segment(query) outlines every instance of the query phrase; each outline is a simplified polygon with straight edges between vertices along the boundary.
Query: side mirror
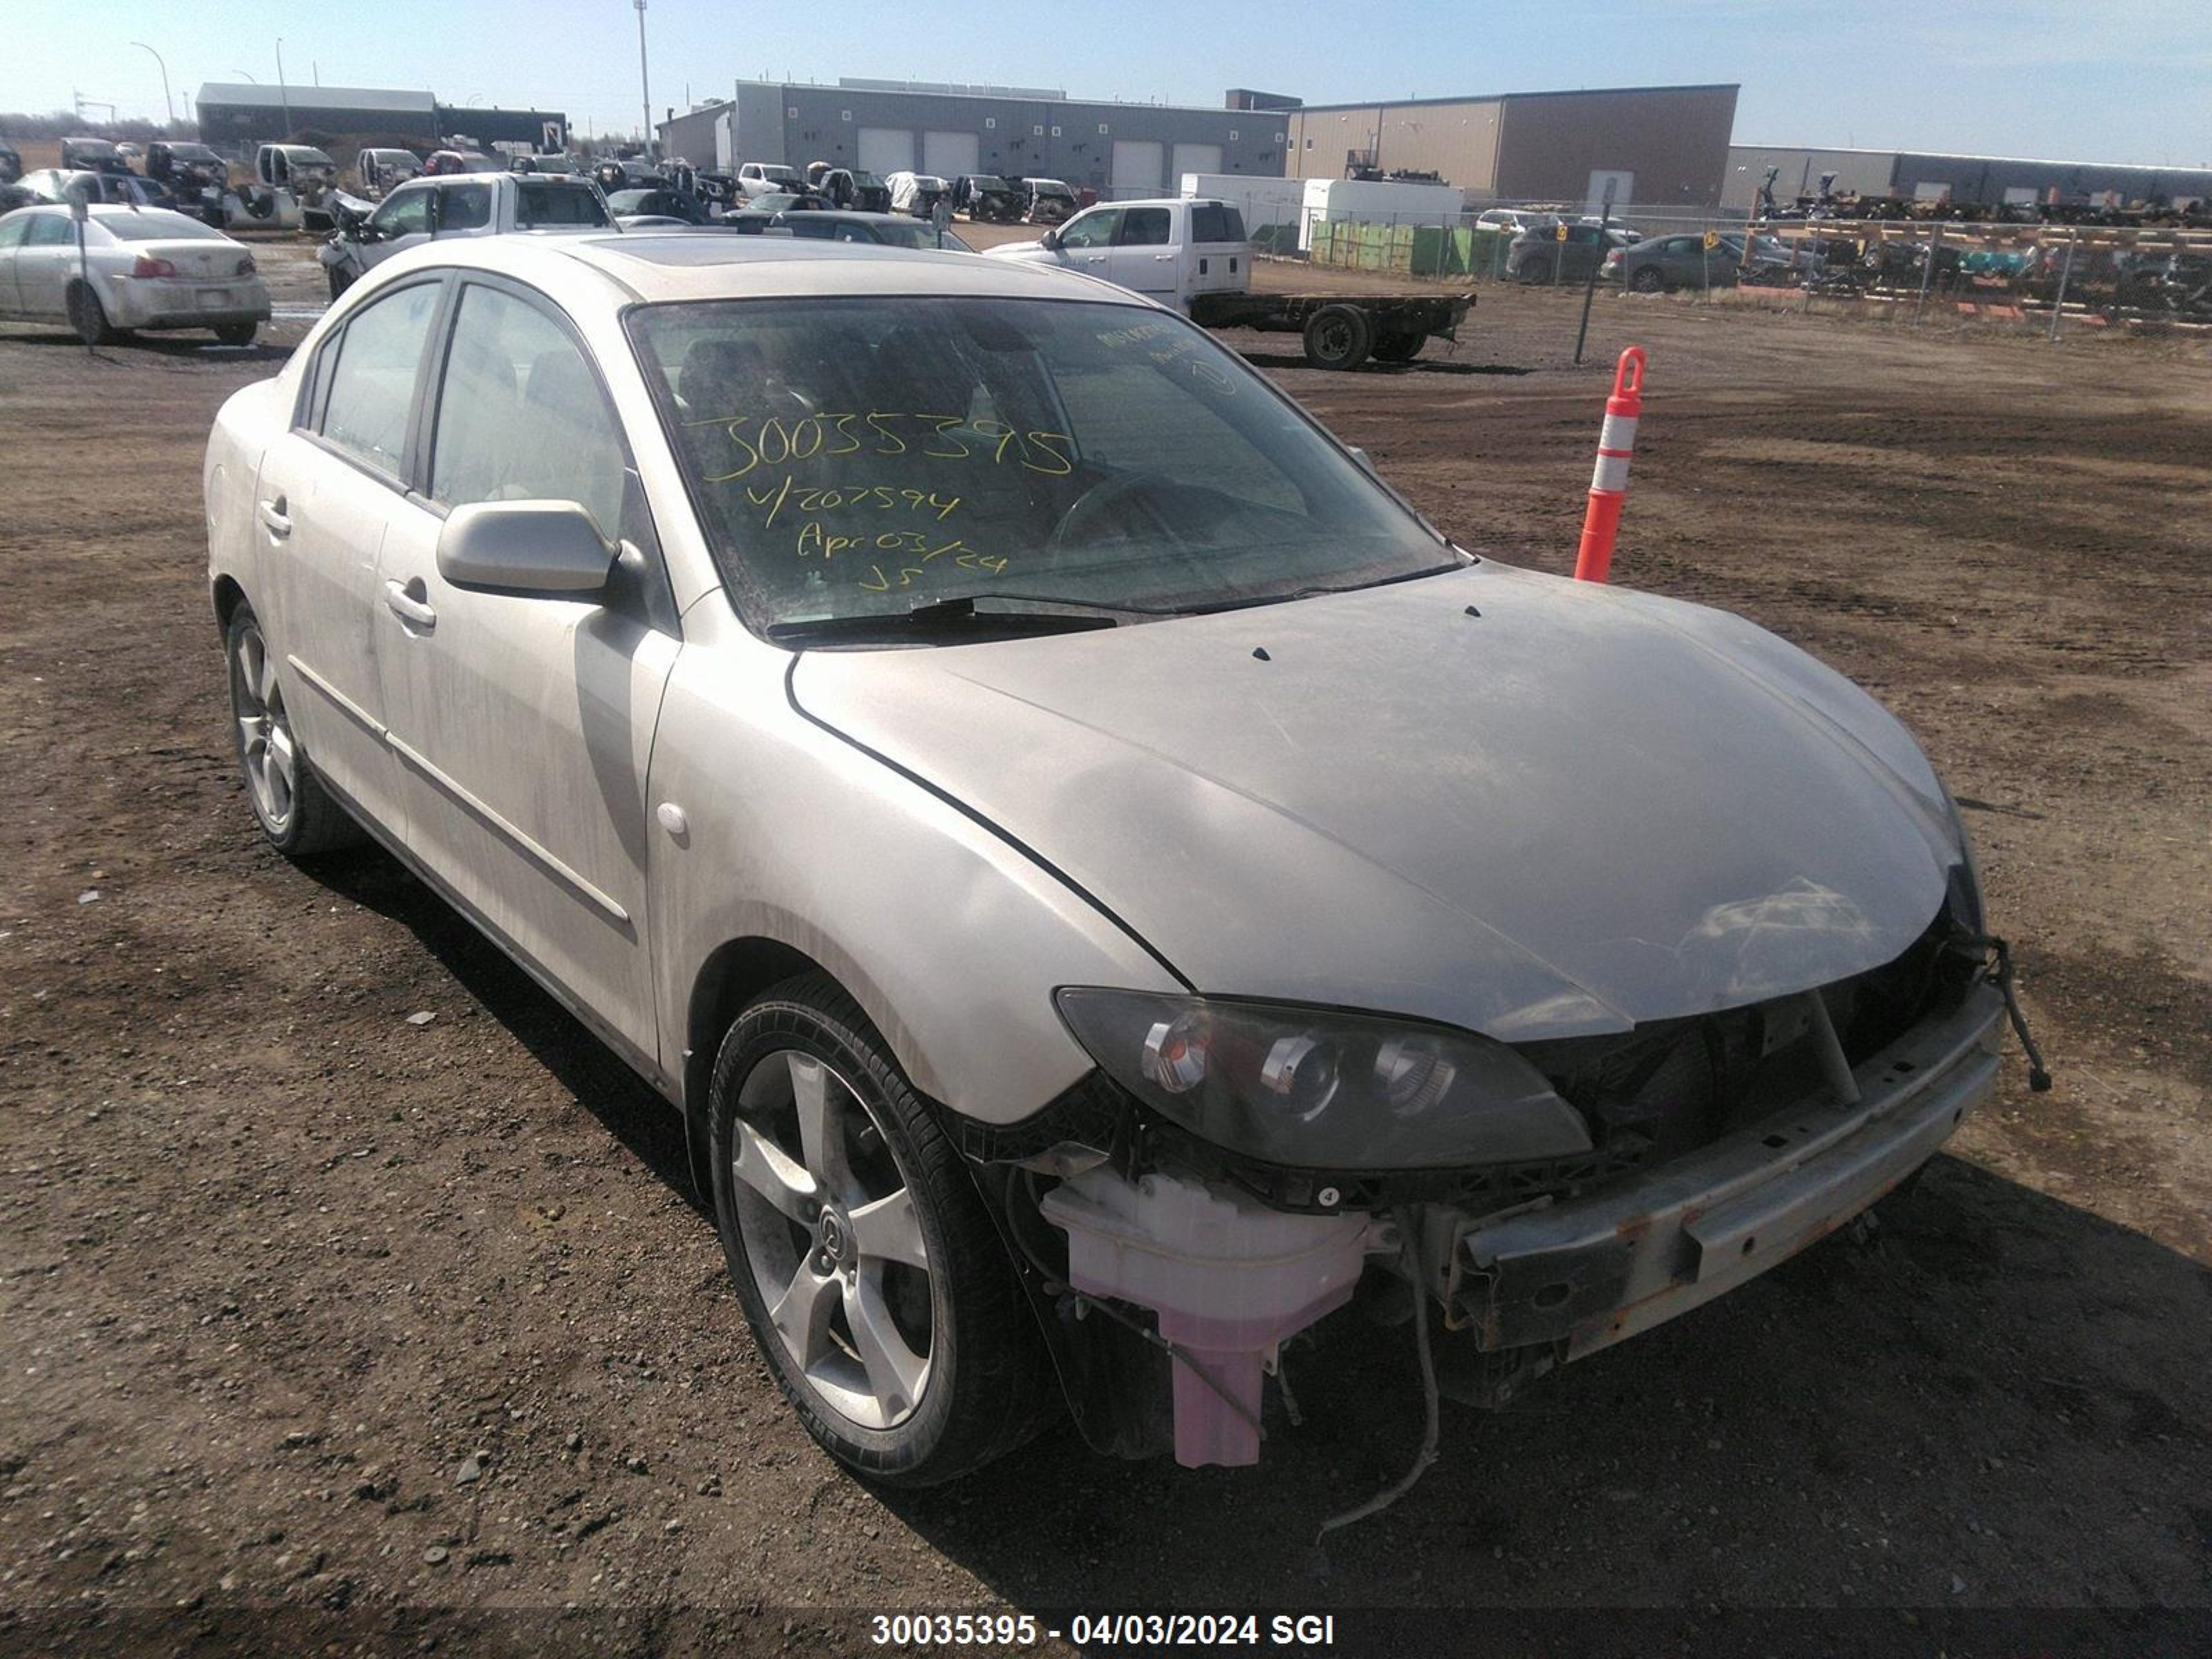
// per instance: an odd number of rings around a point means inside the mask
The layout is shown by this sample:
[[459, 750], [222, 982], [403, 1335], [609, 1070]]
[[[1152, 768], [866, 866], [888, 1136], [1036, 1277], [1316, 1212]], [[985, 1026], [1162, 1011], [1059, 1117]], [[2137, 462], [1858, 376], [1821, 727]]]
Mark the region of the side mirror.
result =
[[1039, 240], [1041, 246], [1048, 251], [1057, 252], [1060, 248], [1061, 241], [1058, 230], [1048, 228], [1043, 231]]
[[603, 592], [610, 578], [617, 556], [586, 510], [574, 501], [542, 500], [471, 503], [455, 508], [446, 520], [436, 545], [440, 574], [455, 586], [520, 595], [591, 596]]

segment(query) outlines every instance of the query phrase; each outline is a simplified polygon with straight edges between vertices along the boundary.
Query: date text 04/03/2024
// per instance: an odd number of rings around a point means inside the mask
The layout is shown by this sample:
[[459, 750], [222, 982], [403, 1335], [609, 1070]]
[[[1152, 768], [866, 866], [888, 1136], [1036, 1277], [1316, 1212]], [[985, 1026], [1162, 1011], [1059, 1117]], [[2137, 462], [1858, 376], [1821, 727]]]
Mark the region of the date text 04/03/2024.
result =
[[871, 1618], [871, 1638], [876, 1645], [914, 1649], [1032, 1645], [1042, 1639], [1069, 1641], [1079, 1647], [1221, 1647], [1326, 1649], [1335, 1644], [1334, 1614], [1257, 1614], [1158, 1613], [1080, 1613], [1048, 1623], [1030, 1613], [878, 1613]]

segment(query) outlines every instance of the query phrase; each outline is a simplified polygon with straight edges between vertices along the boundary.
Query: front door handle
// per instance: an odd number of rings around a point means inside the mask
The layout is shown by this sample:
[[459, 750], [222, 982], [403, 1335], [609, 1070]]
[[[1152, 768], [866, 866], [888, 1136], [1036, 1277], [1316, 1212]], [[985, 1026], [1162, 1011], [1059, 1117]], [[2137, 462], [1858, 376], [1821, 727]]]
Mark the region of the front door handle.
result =
[[274, 538], [280, 540], [289, 536], [293, 525], [284, 511], [288, 504], [285, 497], [280, 495], [273, 501], [263, 501], [258, 506], [258, 516], [265, 531]]
[[410, 626], [427, 632], [434, 629], [438, 618], [434, 608], [426, 602], [426, 588], [419, 577], [404, 586], [394, 579], [385, 582], [385, 598], [388, 608]]

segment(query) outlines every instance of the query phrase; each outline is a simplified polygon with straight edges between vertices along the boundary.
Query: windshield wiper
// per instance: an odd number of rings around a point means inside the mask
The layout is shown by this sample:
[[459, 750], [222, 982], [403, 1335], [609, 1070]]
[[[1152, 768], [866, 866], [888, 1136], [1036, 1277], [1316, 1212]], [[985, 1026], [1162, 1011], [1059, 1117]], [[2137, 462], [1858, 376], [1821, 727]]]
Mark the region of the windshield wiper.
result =
[[[987, 593], [959, 596], [918, 603], [904, 612], [857, 613], [774, 623], [764, 630], [768, 638], [781, 642], [908, 635], [947, 639], [1005, 635], [1050, 635], [1115, 628], [1119, 607], [1021, 595]], [[1026, 611], [977, 611], [977, 598], [1074, 608]]]

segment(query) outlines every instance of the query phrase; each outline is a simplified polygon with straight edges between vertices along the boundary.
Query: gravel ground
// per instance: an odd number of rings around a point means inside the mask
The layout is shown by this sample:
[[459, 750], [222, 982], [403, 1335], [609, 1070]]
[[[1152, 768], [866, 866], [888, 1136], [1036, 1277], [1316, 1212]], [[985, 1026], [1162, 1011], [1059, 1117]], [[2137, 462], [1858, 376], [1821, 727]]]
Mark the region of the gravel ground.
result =
[[[2058, 1090], [2031, 1097], [2019, 1070], [1865, 1246], [1828, 1243], [1717, 1305], [1564, 1372], [1501, 1415], [1446, 1407], [1442, 1461], [1389, 1515], [1315, 1546], [1315, 1523], [1402, 1470], [1420, 1431], [1406, 1334], [1336, 1320], [1294, 1362], [1306, 1426], [1276, 1430], [1259, 1469], [1197, 1472], [1099, 1461], [1063, 1429], [954, 1491], [883, 1495], [839, 1473], [790, 1421], [753, 1351], [668, 1113], [486, 943], [380, 854], [297, 870], [261, 848], [234, 777], [204, 578], [197, 471], [208, 421], [228, 392], [276, 368], [297, 321], [244, 353], [169, 339], [86, 353], [57, 333], [0, 329], [0, 488], [12, 553], [0, 641], [0, 1650], [126, 1652], [362, 1649], [863, 1651], [851, 1609], [1318, 1607], [1510, 1609], [1455, 1622], [1464, 1638], [1717, 1632], [1743, 1608], [1784, 1609], [1781, 1651], [1815, 1628], [1922, 1647], [1954, 1610], [2031, 1610], [2012, 1630], [2047, 1646], [2081, 1608], [2090, 1647], [2164, 1652], [2204, 1642], [2212, 1592], [2212, 404], [2202, 349], [2149, 341], [2031, 339], [1662, 301], [1601, 299], [1594, 362], [1639, 339], [1653, 360], [1619, 580], [1741, 611], [1851, 673], [1908, 720], [1969, 809], [1996, 924], [2013, 936]], [[1460, 541], [1553, 570], [1570, 563], [1606, 376], [1571, 364], [1573, 297], [1486, 289], [1466, 344], [1402, 369], [1326, 376], [1263, 336], [1237, 341]], [[263, 263], [304, 310], [314, 295], [302, 245], [266, 243]], [[1631, 1609], [1574, 1626], [1534, 1609]]]

